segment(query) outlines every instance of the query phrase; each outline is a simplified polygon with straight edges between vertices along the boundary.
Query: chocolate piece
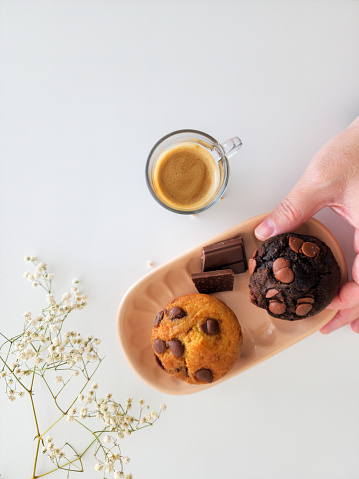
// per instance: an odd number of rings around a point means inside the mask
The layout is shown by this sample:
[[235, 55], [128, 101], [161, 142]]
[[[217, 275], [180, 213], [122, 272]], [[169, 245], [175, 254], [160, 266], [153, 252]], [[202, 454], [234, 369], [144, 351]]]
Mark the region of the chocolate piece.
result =
[[304, 242], [305, 241], [300, 238], [296, 237], [290, 237], [289, 240], [289, 245], [291, 249], [297, 253], [299, 253], [299, 251], [301, 247]]
[[221, 268], [226, 269], [231, 269], [236, 273], [246, 272], [247, 268], [247, 264], [244, 245], [242, 236], [212, 244], [204, 247], [202, 251], [202, 272], [211, 271]]
[[158, 327], [164, 316], [165, 313], [166, 315], [166, 310], [162, 310], [164, 311], [160, 311], [157, 315], [155, 319], [154, 327]]
[[191, 278], [199, 293], [203, 293], [205, 294], [224, 291], [229, 291], [233, 290], [234, 278], [234, 272], [230, 269], [224, 269], [226, 270], [221, 270], [191, 274]]
[[198, 380], [203, 381], [207, 383], [209, 383], [213, 382], [213, 375], [211, 371], [211, 370], [203, 368], [196, 371], [195, 376]]
[[290, 262], [288, 259], [281, 257], [280, 257], [273, 262], [273, 272], [275, 273], [281, 269], [290, 267]]
[[241, 262], [239, 262], [227, 265], [222, 267], [222, 269], [230, 269], [236, 274], [244, 273], [245, 272], [247, 268], [245, 262], [243, 261]]
[[186, 316], [187, 314], [183, 309], [178, 306], [175, 306], [171, 308], [168, 313], [168, 316], [170, 320], [180, 319]]
[[314, 257], [319, 253], [320, 249], [318, 245], [314, 243], [310, 242], [304, 242], [301, 248], [300, 252], [302, 252], [305, 256], [310, 257]]
[[302, 297], [297, 300], [297, 304], [304, 303], [308, 303], [313, 304], [314, 302], [314, 298], [310, 297]]
[[283, 283], [287, 284], [291, 283], [294, 279], [294, 275], [293, 271], [289, 268], [285, 268], [281, 269], [275, 273], [275, 278], [279, 281]]
[[153, 347], [154, 351], [158, 354], [162, 354], [166, 351], [167, 347], [165, 341], [164, 341], [160, 339], [154, 339], [153, 343]]
[[156, 361], [159, 367], [160, 365], [161, 369], [165, 370], [165, 369], [161, 361], [157, 355], [155, 354], [154, 356]]
[[265, 297], [268, 299], [272, 298], [278, 294], [279, 292], [276, 288], [272, 288], [268, 290], [267, 291]]
[[254, 259], [249, 259], [248, 262], [248, 267], [249, 273], [251, 276], [254, 272], [256, 268], [256, 260]]
[[278, 315], [283, 314], [286, 310], [286, 305], [282, 302], [275, 300], [270, 300], [269, 303], [269, 309], [273, 314], [277, 314]]
[[296, 314], [299, 316], [304, 316], [312, 310], [312, 304], [304, 303], [300, 303], [296, 308]]
[[219, 333], [220, 331], [219, 324], [217, 320], [210, 318], [206, 319], [201, 325], [201, 330], [206, 334], [211, 335], [215, 335]]
[[175, 357], [179, 358], [182, 357], [182, 356], [184, 352], [184, 346], [181, 341], [175, 338], [166, 342], [169, 348]]
[[281, 282], [286, 284], [291, 283], [294, 279], [294, 275], [293, 271], [289, 268], [290, 264], [290, 261], [282, 257], [277, 259], [273, 262], [273, 272], [276, 279]]

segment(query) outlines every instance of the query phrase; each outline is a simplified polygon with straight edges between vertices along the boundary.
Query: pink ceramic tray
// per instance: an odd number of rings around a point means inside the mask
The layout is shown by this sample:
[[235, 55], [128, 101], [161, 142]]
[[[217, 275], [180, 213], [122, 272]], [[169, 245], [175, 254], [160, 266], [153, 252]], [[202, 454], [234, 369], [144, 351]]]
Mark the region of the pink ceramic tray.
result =
[[[177, 395], [194, 393], [216, 385], [273, 356], [316, 331], [331, 319], [336, 314], [335, 310], [325, 310], [315, 316], [292, 322], [280, 320], [269, 316], [266, 311], [251, 304], [248, 298], [248, 290], [249, 276], [248, 272], [235, 275], [234, 291], [214, 294], [231, 308], [237, 316], [242, 328], [244, 339], [242, 352], [232, 370], [220, 380], [208, 385], [191, 385], [171, 377], [157, 365], [151, 346], [151, 332], [156, 315], [175, 297], [197, 292], [190, 278], [190, 273], [199, 272], [201, 265], [201, 252], [203, 246], [239, 235], [243, 237], [248, 259], [260, 243], [254, 236], [254, 229], [266, 215], [261, 215], [241, 223], [169, 262], [155, 269], [132, 286], [123, 298], [118, 310], [117, 327], [118, 336], [124, 353], [128, 361], [138, 375], [151, 386], [164, 393]], [[305, 234], [312, 234], [325, 242], [332, 250], [341, 269], [343, 281], [348, 277], [345, 260], [338, 244], [326, 227], [312, 218], [296, 231]]]

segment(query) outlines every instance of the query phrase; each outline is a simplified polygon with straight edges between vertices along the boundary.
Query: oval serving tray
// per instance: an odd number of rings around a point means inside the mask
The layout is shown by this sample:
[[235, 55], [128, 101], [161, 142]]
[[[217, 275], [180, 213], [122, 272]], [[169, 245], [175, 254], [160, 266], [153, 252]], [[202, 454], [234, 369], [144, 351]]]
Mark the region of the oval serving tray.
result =
[[[250, 219], [233, 227], [186, 253], [155, 269], [133, 285], [124, 296], [118, 310], [117, 323], [117, 331], [119, 340], [126, 358], [137, 374], [148, 384], [161, 392], [174, 395], [191, 394], [214, 386], [248, 369], [278, 353], [315, 332], [335, 316], [336, 310], [325, 310], [315, 316], [292, 322], [274, 318], [268, 315], [266, 311], [251, 304], [248, 298], [249, 273], [236, 274], [233, 291], [217, 293], [213, 294], [226, 303], [235, 313], [242, 328], [244, 340], [241, 354], [234, 366], [223, 378], [211, 384], [197, 385], [188, 384], [172, 377], [162, 370], [155, 360], [151, 345], [151, 333], [156, 315], [175, 297], [197, 292], [189, 275], [200, 271], [202, 246], [239, 236], [243, 237], [247, 258], [250, 258], [260, 243], [254, 236], [254, 228], [265, 218], [265, 214]], [[336, 240], [325, 226], [315, 219], [310, 219], [295, 232], [310, 234], [324, 241], [332, 250], [341, 270], [343, 283], [347, 276], [347, 269], [343, 254]]]

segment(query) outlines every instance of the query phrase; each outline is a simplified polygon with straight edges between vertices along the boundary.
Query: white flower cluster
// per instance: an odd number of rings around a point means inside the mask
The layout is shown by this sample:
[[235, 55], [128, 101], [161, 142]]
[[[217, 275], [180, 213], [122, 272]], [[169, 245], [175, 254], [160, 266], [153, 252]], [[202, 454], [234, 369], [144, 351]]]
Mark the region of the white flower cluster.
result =
[[[159, 417], [160, 413], [153, 411], [143, 416], [143, 411], [149, 408], [142, 399], [139, 403], [140, 407], [140, 412], [139, 417], [135, 417], [128, 412], [132, 409], [133, 402], [133, 398], [127, 398], [126, 402], [127, 406], [125, 408], [114, 400], [111, 393], [107, 393], [105, 397], [98, 398], [96, 391], [98, 387], [98, 383], [93, 383], [91, 388], [87, 392], [86, 396], [81, 393], [77, 399], [80, 402], [85, 402], [86, 406], [92, 404], [91, 408], [85, 406], [77, 410], [75, 406], [70, 409], [67, 416], [67, 420], [71, 422], [76, 417], [82, 420], [90, 417], [102, 420], [106, 431], [117, 434], [118, 439], [122, 439], [137, 430], [148, 425], [152, 425]], [[164, 411], [166, 406], [162, 405], [160, 409]]]
[[[87, 418], [95, 418], [101, 421], [102, 425], [99, 429], [102, 434], [106, 434], [99, 443], [96, 449], [95, 456], [98, 461], [94, 468], [99, 471], [103, 470], [107, 473], [114, 472], [114, 478], [119, 478], [132, 479], [132, 474], [123, 475], [123, 465], [128, 463], [131, 460], [126, 456], [122, 456], [119, 441], [134, 432], [144, 427], [151, 426], [159, 417], [162, 411], [166, 409], [166, 405], [161, 405], [160, 412], [154, 411], [143, 415], [144, 410], [149, 409], [144, 400], [139, 401], [140, 410], [137, 418], [129, 412], [133, 406], [133, 398], [129, 397], [126, 401], [126, 408], [114, 400], [110, 392], [103, 397], [97, 398], [98, 383], [93, 383], [86, 395], [80, 394], [77, 399], [81, 403], [86, 404], [78, 410], [74, 407], [68, 413], [67, 421], [73, 421], [75, 417], [79, 420], [84, 420]], [[101, 454], [103, 459], [98, 459]]]
[[55, 463], [58, 463], [60, 459], [65, 458], [65, 454], [61, 447], [55, 447], [52, 436], [47, 436], [46, 439], [45, 445], [42, 450], [42, 453], [45, 454], [47, 453], [51, 461]]
[[74, 331], [70, 332], [68, 331], [63, 335], [59, 334], [53, 338], [51, 338], [47, 347], [47, 357], [43, 360], [49, 365], [62, 365], [65, 363], [70, 370], [72, 368], [77, 364], [83, 365], [87, 362], [91, 362], [100, 360], [97, 350], [97, 346], [100, 344], [100, 340], [89, 335], [85, 339], [78, 332]]
[[[34, 372], [42, 374], [49, 369], [56, 370], [65, 368], [73, 371], [75, 376], [82, 372], [87, 379], [90, 375], [87, 367], [88, 363], [97, 363], [101, 362], [97, 349], [101, 341], [89, 335], [85, 338], [75, 331], [62, 333], [63, 323], [71, 311], [84, 308], [87, 303], [87, 295], [81, 293], [78, 285], [79, 281], [74, 279], [71, 292], [67, 292], [62, 295], [61, 301], [56, 301], [51, 291], [53, 274], [47, 272], [47, 263], [36, 263], [36, 258], [27, 255], [24, 261], [31, 261], [35, 267], [34, 275], [26, 271], [24, 275], [33, 285], [40, 286], [45, 289], [47, 306], [42, 311], [40, 315], [33, 315], [29, 310], [24, 313], [25, 319], [23, 333], [11, 340], [6, 341], [2, 346], [8, 350], [4, 354], [15, 356], [15, 361], [0, 373], [0, 378], [6, 376], [7, 392], [10, 402], [23, 395], [23, 389], [17, 393], [16, 388], [17, 383], [21, 384], [26, 375], [31, 377]], [[55, 383], [67, 384], [61, 376], [56, 376]], [[15, 390], [11, 385], [15, 378]]]
[[[37, 450], [48, 456], [57, 469], [78, 470], [69, 468], [77, 461], [81, 462], [81, 458], [88, 448], [80, 455], [67, 442], [61, 447], [55, 446], [52, 436], [48, 436], [44, 439], [39, 427], [33, 399], [35, 379], [42, 379], [49, 391], [61, 416], [44, 432], [47, 432], [64, 417], [70, 422], [74, 422], [92, 433], [92, 443], [96, 444], [94, 455], [97, 461], [95, 469], [104, 473], [113, 473], [114, 479], [132, 479], [132, 474], [124, 474], [123, 467], [131, 459], [121, 454], [119, 441], [134, 432], [145, 427], [152, 426], [166, 407], [162, 405], [159, 412], [155, 411], [150, 412], [143, 399], [139, 403], [140, 409], [137, 415], [130, 414], [134, 400], [128, 397], [125, 407], [114, 400], [111, 393], [98, 397], [98, 385], [95, 381], [88, 390], [84, 393], [98, 367], [102, 361], [98, 353], [99, 339], [91, 335], [84, 337], [76, 331], [63, 331], [64, 322], [72, 310], [82, 309], [87, 303], [87, 296], [81, 293], [77, 280], [73, 280], [71, 291], [63, 294], [60, 301], [56, 301], [52, 291], [53, 274], [47, 272], [47, 266], [44, 262], [36, 264], [36, 258], [28, 256], [24, 259], [33, 263], [35, 270], [34, 274], [24, 273], [24, 277], [30, 281], [33, 287], [41, 286], [46, 292], [46, 306], [39, 315], [33, 315], [29, 310], [24, 313], [24, 324], [22, 333], [10, 339], [0, 333], [5, 340], [0, 347], [0, 380], [4, 379], [7, 394], [10, 401], [27, 394], [31, 401], [37, 429]], [[59, 395], [74, 377], [81, 374], [84, 384], [78, 388], [73, 401], [65, 407], [61, 407], [58, 401]], [[90, 429], [89, 418], [99, 423], [100, 427]], [[67, 458], [66, 449], [73, 459]], [[84, 403], [79, 407], [75, 402]], [[36, 452], [35, 469], [37, 461]]]

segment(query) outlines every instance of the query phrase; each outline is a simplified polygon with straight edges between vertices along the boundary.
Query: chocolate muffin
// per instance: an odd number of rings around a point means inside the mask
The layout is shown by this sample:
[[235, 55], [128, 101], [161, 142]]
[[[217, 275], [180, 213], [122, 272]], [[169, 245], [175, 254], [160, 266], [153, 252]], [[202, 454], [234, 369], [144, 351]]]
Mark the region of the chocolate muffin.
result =
[[170, 302], [163, 311], [159, 312], [155, 320], [152, 332], [152, 347], [158, 364], [170, 375], [191, 384], [199, 384], [212, 383], [226, 374], [232, 367], [239, 355], [243, 340], [241, 328], [234, 313], [227, 305], [217, 298], [204, 294], [192, 294], [179, 297]]
[[270, 238], [263, 242], [248, 262], [248, 266], [250, 274], [250, 299], [253, 304], [265, 309], [273, 317], [292, 321], [315, 315], [324, 309], [331, 301], [337, 292], [340, 284], [341, 276], [340, 270], [336, 260], [331, 250], [324, 242], [313, 236], [291, 233], [285, 233]]

